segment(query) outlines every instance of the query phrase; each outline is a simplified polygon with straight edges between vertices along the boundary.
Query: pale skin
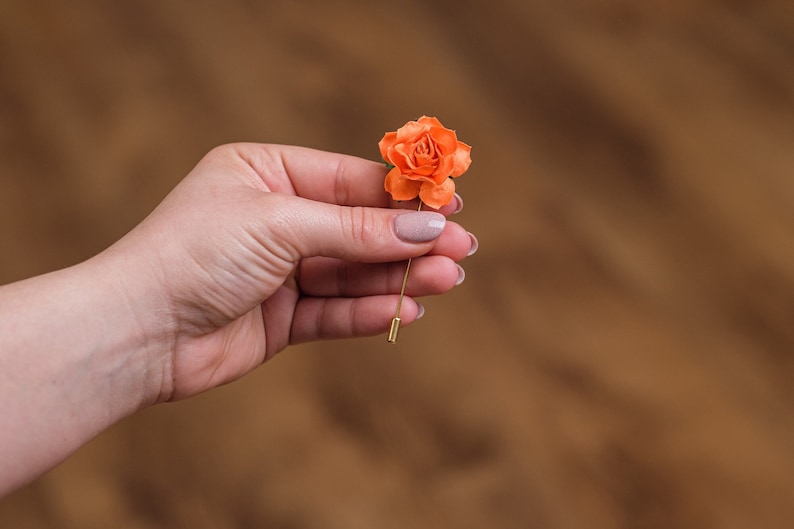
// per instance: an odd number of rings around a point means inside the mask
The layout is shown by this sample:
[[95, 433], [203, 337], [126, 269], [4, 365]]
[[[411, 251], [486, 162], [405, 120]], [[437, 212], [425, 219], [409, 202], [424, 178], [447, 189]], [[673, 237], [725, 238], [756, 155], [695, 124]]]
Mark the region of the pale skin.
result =
[[443, 219], [460, 208], [458, 200], [438, 211], [419, 214], [440, 232], [420, 235], [395, 228], [398, 215], [418, 215], [405, 210], [415, 204], [396, 205], [383, 190], [385, 165], [353, 157], [301, 148], [258, 144], [235, 144], [217, 148], [208, 154], [141, 224], [103, 253], [69, 268], [0, 287], [0, 496], [36, 478], [113, 423], [153, 404], [186, 398], [237, 379], [291, 344], [316, 340], [385, 334], [393, 316], [406, 259], [414, 258], [401, 316], [404, 325], [415, 321], [422, 310], [415, 297], [446, 293], [463, 279], [459, 261], [476, 250], [476, 239], [459, 225]]

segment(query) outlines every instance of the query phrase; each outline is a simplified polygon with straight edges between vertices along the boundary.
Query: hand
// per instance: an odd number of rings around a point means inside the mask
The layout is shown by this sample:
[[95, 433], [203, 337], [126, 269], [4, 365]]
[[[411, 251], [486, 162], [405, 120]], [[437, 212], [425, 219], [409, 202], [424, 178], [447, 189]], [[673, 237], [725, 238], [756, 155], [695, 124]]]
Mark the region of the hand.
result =
[[394, 312], [407, 258], [422, 256], [414, 260], [401, 317], [405, 325], [417, 319], [422, 308], [410, 297], [444, 293], [454, 287], [463, 277], [457, 262], [473, 251], [476, 240], [461, 227], [444, 219], [457, 208], [455, 201], [440, 212], [409, 212], [391, 201], [382, 187], [387, 168], [376, 162], [302, 148], [252, 144], [223, 145], [209, 153], [142, 224], [98, 258], [122, 268], [124, 296], [131, 304], [151, 354], [162, 355], [152, 362], [169, 367], [158, 372], [161, 377], [159, 401], [183, 398], [240, 377], [292, 343], [329, 338], [341, 338], [386, 333]]
[[[409, 296], [445, 293], [462, 279], [462, 270], [456, 263], [476, 248], [476, 240], [458, 225], [444, 219], [460, 205], [446, 206], [442, 212], [409, 212], [390, 202], [383, 188], [386, 167], [373, 161], [293, 147], [241, 144], [215, 148], [140, 225], [106, 251], [78, 265], [0, 287], [0, 431], [9, 433], [0, 437], [0, 495], [44, 472], [115, 421], [153, 403], [186, 397], [238, 378], [293, 342], [385, 333], [395, 310], [406, 259], [415, 257], [407, 290]], [[406, 324], [418, 318], [420, 307], [408, 296], [400, 313]]]

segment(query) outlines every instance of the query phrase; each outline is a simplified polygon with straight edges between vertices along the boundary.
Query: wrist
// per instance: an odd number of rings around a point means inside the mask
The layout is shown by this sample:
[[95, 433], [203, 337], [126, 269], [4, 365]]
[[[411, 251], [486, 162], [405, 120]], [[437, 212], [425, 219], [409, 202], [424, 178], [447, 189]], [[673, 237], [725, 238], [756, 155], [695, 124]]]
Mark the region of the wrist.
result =
[[128, 254], [140, 257], [142, 253], [117, 251], [113, 247], [79, 266], [86, 268], [80, 272], [97, 279], [95, 306], [104, 321], [96, 323], [106, 330], [105, 342], [100, 347], [117, 367], [122, 369], [129, 379], [131, 412], [162, 402], [170, 400], [173, 382], [172, 369], [176, 326], [163, 282], [157, 274], [157, 267], [147, 266], [139, 258], [130, 258]]

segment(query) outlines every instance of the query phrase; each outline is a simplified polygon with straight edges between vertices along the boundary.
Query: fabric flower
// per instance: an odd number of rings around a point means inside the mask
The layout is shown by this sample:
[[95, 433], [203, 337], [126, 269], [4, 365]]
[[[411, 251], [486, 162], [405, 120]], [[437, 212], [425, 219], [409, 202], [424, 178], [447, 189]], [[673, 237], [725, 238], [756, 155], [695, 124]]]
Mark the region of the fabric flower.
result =
[[436, 210], [452, 201], [455, 189], [455, 184], [452, 179], [462, 175], [471, 165], [470, 146], [458, 140], [455, 131], [445, 128], [436, 117], [421, 116], [417, 121], [410, 121], [396, 131], [386, 133], [379, 143], [379, 149], [384, 160], [391, 168], [385, 179], [385, 190], [390, 193], [394, 200], [412, 200], [418, 196], [422, 202]]

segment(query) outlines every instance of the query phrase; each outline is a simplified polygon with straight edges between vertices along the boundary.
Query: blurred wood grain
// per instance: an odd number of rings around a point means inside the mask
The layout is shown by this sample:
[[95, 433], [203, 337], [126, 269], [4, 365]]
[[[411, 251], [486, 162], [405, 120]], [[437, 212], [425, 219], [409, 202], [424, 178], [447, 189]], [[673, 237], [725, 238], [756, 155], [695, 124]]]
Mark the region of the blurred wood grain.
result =
[[427, 315], [390, 347], [380, 338], [296, 346], [244, 380], [193, 400], [154, 408], [114, 426], [58, 468], [0, 502], [0, 526], [29, 528], [282, 527], [785, 528], [794, 523], [794, 4], [786, 0], [732, 1], [498, 0], [483, 4], [447, 0], [395, 3], [347, 0], [288, 2], [70, 2], [6, 0], [0, 8], [0, 282], [8, 282], [79, 262], [109, 245], [142, 219], [213, 145], [239, 140], [299, 144], [376, 159], [380, 135], [422, 114], [437, 115], [474, 148], [472, 169], [459, 183], [467, 206], [457, 219], [478, 236], [481, 251], [464, 262], [468, 279], [453, 294], [426, 301]]

